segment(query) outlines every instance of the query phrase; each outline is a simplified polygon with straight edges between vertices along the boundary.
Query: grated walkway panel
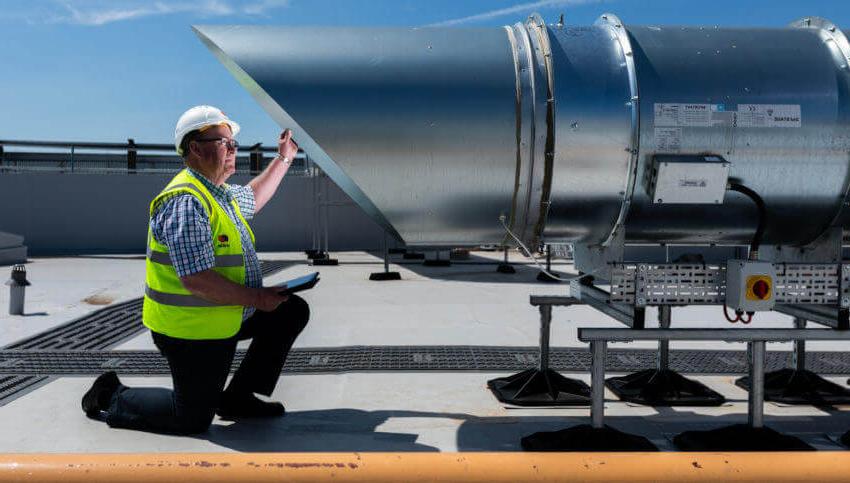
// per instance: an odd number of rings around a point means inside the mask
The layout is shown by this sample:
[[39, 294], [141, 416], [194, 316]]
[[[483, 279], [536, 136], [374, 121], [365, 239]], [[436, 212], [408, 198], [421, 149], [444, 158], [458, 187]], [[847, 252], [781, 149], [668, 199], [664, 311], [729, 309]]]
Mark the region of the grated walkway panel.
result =
[[[538, 362], [538, 349], [533, 347], [479, 346], [353, 346], [334, 348], [310, 348], [294, 349], [290, 354], [282, 372], [286, 374], [309, 374], [322, 373], [419, 371], [448, 372], [516, 372], [536, 366]], [[43, 376], [93, 376], [111, 369], [126, 375], [154, 376], [170, 374], [166, 360], [156, 351], [58, 350], [2, 350], [0, 354], [0, 374]], [[670, 360], [671, 369], [687, 374], [743, 374], [747, 372], [746, 351], [700, 350], [672, 350]], [[656, 351], [649, 349], [613, 349], [608, 351], [605, 368], [609, 372], [632, 372], [655, 366]], [[591, 357], [587, 348], [553, 348], [550, 353], [550, 366], [557, 371], [587, 373], [590, 369]], [[843, 352], [812, 352], [807, 355], [809, 369], [823, 375], [850, 375], [850, 354]], [[768, 371], [791, 366], [791, 352], [767, 352], [766, 367]], [[234, 370], [244, 356], [245, 350], [238, 350], [234, 362]]]

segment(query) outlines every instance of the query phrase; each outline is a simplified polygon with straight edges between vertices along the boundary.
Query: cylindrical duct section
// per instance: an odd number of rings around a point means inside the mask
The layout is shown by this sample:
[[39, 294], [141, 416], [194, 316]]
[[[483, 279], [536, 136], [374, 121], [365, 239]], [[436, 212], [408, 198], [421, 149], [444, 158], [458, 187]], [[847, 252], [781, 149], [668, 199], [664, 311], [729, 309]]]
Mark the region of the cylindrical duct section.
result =
[[290, 127], [309, 156], [376, 221], [411, 246], [455, 246], [504, 243], [506, 236], [500, 217], [524, 242], [573, 242], [591, 246], [608, 244], [617, 237], [631, 243], [746, 244], [757, 226], [756, 210], [749, 199], [731, 191], [715, 204], [671, 204], [650, 197], [648, 181], [656, 156], [717, 156], [729, 163], [729, 178], [758, 192], [768, 208], [764, 243], [805, 244], [832, 226], [848, 226], [847, 201], [850, 161], [850, 45], [841, 30], [821, 18], [804, 19], [782, 29], [734, 29], [709, 27], [625, 26], [615, 15], [604, 15], [592, 26], [546, 26], [539, 17], [505, 28], [344, 29], [220, 26], [195, 28], [202, 40], [281, 126]]

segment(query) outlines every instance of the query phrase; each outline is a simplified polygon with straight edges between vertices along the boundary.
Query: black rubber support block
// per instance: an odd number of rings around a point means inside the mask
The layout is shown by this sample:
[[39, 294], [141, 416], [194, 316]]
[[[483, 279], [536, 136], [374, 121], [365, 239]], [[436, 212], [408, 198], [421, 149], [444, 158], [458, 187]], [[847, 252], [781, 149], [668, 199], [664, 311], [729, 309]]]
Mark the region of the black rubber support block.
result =
[[675, 371], [667, 370], [648, 369], [625, 376], [608, 378], [605, 382], [606, 386], [623, 401], [631, 402], [651, 406], [721, 406], [725, 401], [724, 397], [701, 383], [684, 377]]
[[376, 272], [369, 275], [369, 280], [374, 281], [386, 281], [401, 280], [400, 272]]
[[512, 265], [504, 263], [500, 263], [497, 267], [497, 272], [499, 273], [508, 274], [512, 274], [517, 273], [515, 269]]
[[324, 258], [320, 258], [322, 259], [317, 258], [312, 260], [312, 266], [335, 266], [339, 265], [338, 259]]
[[327, 259], [329, 258], [329, 254], [327, 252], [314, 250], [307, 251], [307, 254], [308, 259], [313, 260], [323, 259]]
[[594, 428], [589, 425], [580, 425], [558, 431], [534, 433], [521, 439], [521, 445], [524, 451], [542, 452], [549, 451], [594, 452], [630, 452], [634, 451], [649, 452], [658, 452], [658, 448], [645, 437], [622, 432], [608, 426], [600, 428]]
[[542, 272], [542, 271], [538, 273], [537, 278], [538, 281], [550, 283], [560, 283], [561, 281], [556, 278], [553, 277], [546, 273], [547, 272]]
[[673, 442], [679, 449], [686, 451], [814, 451], [815, 449], [798, 438], [781, 434], [767, 427], [755, 428], [744, 424], [740, 424], [707, 431], [686, 431], [674, 437]]
[[408, 260], [424, 260], [425, 258], [425, 253], [405, 252], [403, 255], [403, 259]]
[[450, 260], [446, 260], [440, 259], [442, 260], [424, 260], [423, 264], [424, 266], [433, 267], [446, 267], [451, 266], [451, 262]]
[[537, 369], [530, 369], [508, 377], [495, 379], [488, 381], [488, 386], [500, 402], [521, 406], [552, 406], [590, 405], [590, 387], [582, 381], [567, 378], [552, 369], [541, 371]]
[[[798, 370], [790, 368], [786, 368], [775, 371], [765, 373], [764, 400], [786, 404], [815, 405], [829, 405], [850, 404], [850, 390], [844, 387], [827, 380], [820, 376], [808, 370]], [[746, 376], [736, 380], [734, 384], [749, 391], [750, 385], [750, 378]]]

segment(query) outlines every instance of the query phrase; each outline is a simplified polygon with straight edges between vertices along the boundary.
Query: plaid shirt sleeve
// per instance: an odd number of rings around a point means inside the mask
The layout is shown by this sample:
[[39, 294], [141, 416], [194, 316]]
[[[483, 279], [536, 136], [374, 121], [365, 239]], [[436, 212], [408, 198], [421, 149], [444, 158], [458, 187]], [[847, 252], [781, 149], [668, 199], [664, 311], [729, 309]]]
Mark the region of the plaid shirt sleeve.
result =
[[242, 216], [247, 220], [251, 220], [255, 213], [255, 195], [253, 190], [250, 186], [230, 185], [230, 190], [231, 194], [239, 206]]
[[209, 218], [199, 200], [191, 194], [181, 193], [164, 199], [155, 210], [150, 222], [153, 236], [159, 242], [167, 246], [174, 267], [179, 277], [189, 275], [213, 268], [215, 264], [214, 251]]

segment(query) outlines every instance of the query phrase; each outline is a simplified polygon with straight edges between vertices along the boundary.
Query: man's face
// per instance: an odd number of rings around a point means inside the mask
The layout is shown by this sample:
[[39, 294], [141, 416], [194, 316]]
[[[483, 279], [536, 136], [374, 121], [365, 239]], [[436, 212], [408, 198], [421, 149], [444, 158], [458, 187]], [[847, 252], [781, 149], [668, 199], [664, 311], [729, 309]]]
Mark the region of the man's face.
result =
[[[232, 134], [228, 125], [219, 125], [210, 128], [202, 132], [195, 143], [195, 151], [202, 173], [217, 185], [224, 183], [235, 171], [236, 157], [236, 149], [230, 149], [226, 144], [232, 141]], [[212, 140], [225, 140], [224, 144], [220, 141], [209, 141]]]

